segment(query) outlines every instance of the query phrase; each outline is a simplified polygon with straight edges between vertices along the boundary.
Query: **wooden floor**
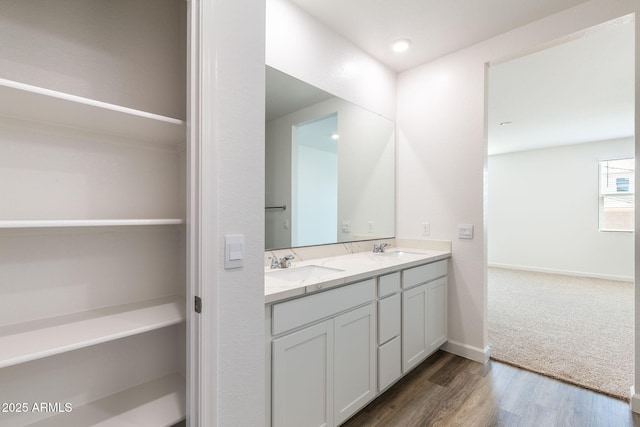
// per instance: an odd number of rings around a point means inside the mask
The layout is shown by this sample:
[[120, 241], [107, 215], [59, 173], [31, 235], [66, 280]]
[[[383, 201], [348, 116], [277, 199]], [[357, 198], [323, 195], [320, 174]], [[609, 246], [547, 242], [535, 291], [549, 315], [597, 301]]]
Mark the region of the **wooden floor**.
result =
[[347, 427], [365, 427], [460, 426], [467, 427], [504, 426], [518, 426], [545, 427], [549, 426], [608, 427], [640, 426], [640, 416], [631, 412], [628, 403], [501, 363], [492, 361], [484, 365], [439, 350], [423, 363], [342, 426]]

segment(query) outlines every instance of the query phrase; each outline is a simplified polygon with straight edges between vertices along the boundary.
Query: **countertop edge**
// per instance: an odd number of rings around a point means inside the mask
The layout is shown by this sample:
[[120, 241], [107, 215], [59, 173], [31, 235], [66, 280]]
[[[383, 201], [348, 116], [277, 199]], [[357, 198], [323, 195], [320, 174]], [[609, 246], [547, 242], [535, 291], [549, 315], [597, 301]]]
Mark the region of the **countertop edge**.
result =
[[[451, 258], [452, 254], [448, 251], [420, 250], [413, 248], [394, 248], [394, 251], [406, 251], [422, 253], [426, 256], [418, 259], [390, 261], [388, 266], [384, 264], [354, 268], [353, 272], [349, 271], [341, 276], [324, 280], [312, 280], [308, 284], [306, 280], [302, 280], [297, 283], [292, 283], [275, 279], [269, 280], [265, 277], [265, 305], [268, 305], [303, 296], [350, 284], [356, 282], [425, 264]], [[309, 265], [331, 266], [352, 260], [358, 260], [371, 254], [368, 253], [357, 253], [326, 258], [320, 258], [303, 262], [298, 266]], [[268, 280], [272, 289], [287, 288], [276, 292], [266, 293]]]

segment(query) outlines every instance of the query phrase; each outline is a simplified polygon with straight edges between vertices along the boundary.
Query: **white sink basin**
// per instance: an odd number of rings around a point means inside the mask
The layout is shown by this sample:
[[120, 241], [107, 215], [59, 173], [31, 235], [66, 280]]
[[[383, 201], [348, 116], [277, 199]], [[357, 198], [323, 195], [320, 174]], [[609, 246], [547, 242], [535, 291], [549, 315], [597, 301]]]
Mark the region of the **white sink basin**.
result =
[[277, 279], [291, 281], [299, 281], [311, 278], [321, 278], [345, 271], [344, 270], [338, 269], [315, 265], [305, 265], [307, 266], [293, 267], [285, 269], [278, 269], [266, 272], [266, 275]]
[[381, 256], [385, 257], [402, 259], [403, 258], [411, 258], [424, 255], [425, 254], [412, 252], [402, 251], [389, 251], [391, 252], [386, 252], [378, 253], [374, 254], [377, 256]]

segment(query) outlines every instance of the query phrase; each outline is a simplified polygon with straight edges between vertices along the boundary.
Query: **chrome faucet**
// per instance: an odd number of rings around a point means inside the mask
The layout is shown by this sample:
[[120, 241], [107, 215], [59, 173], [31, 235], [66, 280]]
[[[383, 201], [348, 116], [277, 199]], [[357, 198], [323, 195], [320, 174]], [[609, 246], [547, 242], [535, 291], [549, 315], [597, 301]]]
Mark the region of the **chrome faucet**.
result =
[[291, 260], [295, 258], [294, 255], [290, 254], [288, 254], [279, 260], [280, 269], [281, 268], [287, 268], [291, 266]]
[[279, 268], [279, 261], [277, 257], [275, 256], [270, 256], [271, 264], [270, 268], [272, 269], [276, 269]]
[[291, 260], [295, 258], [293, 254], [289, 254], [287, 255], [280, 259], [279, 260], [277, 256], [274, 256], [270, 257], [271, 261], [271, 269], [284, 268], [289, 268], [291, 264]]
[[373, 253], [383, 253], [385, 250], [385, 248], [392, 246], [388, 243], [381, 243], [378, 245], [374, 244], [373, 247]]

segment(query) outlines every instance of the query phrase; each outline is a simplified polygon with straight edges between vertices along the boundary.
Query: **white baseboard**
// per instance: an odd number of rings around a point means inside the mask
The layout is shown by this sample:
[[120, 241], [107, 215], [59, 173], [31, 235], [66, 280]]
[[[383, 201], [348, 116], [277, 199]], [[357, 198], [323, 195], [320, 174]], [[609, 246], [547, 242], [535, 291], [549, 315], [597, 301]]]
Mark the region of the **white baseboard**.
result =
[[634, 386], [630, 386], [630, 405], [631, 411], [636, 413], [640, 413], [640, 395], [635, 393]]
[[509, 264], [495, 263], [490, 262], [487, 267], [491, 267], [525, 271], [537, 272], [570, 276], [583, 277], [630, 282], [635, 282], [633, 277], [602, 274], [589, 272], [582, 272], [547, 268], [516, 265]]
[[484, 349], [460, 343], [453, 341], [447, 341], [442, 348], [446, 351], [453, 354], [478, 362], [483, 364], [488, 362], [490, 357], [490, 347], [486, 346]]

